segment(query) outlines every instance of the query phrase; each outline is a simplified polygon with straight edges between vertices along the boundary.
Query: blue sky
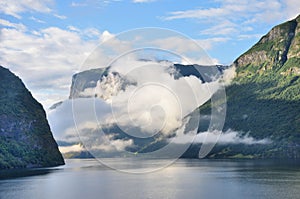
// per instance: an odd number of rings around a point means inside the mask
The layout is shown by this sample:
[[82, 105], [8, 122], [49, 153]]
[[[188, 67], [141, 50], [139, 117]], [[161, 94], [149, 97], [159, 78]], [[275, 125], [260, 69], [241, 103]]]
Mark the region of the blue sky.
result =
[[260, 37], [268, 32], [273, 26], [295, 17], [300, 13], [300, 0], [243, 0], [239, 1], [229, 0], [211, 0], [207, 1], [185, 0], [93, 0], [67, 0], [63, 1], [53, 0], [21, 0], [17, 1], [3, 0], [0, 3], [0, 64], [9, 68], [23, 79], [27, 87], [31, 90], [33, 94], [46, 108], [53, 103], [68, 98], [71, 76], [94, 48], [100, 42], [121, 32], [136, 28], [151, 27], [166, 28], [180, 32], [196, 41], [209, 55], [216, 63], [225, 64], [230, 64], [241, 54], [258, 41]]

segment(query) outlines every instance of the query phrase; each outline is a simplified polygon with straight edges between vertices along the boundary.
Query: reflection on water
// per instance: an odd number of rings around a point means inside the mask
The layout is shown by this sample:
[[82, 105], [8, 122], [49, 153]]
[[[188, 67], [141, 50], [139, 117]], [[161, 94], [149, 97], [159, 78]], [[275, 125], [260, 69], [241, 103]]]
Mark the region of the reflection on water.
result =
[[0, 170], [0, 180], [13, 178], [24, 177], [34, 176], [39, 175], [43, 175], [48, 174], [55, 171], [55, 169], [53, 168], [45, 168], [41, 169], [20, 169], [4, 170]]
[[[180, 159], [170, 166], [155, 172], [144, 174], [133, 174], [115, 171], [99, 164], [96, 160], [89, 159], [87, 160], [67, 160], [65, 166], [52, 169], [39, 170], [32, 173], [27, 177], [4, 179], [0, 180], [0, 198], [17, 199], [22, 198], [26, 199], [43, 198], [47, 199], [58, 198], [66, 199], [113, 198], [188, 198], [231, 198], [235, 199], [246, 198], [268, 198], [273, 199], [280, 198], [289, 198], [293, 199], [299, 197], [300, 193], [300, 170], [299, 163], [291, 162], [278, 162], [246, 160], [237, 161], [229, 160], [224, 161], [218, 160], [188, 160]], [[164, 160], [147, 160], [142, 163], [133, 162], [127, 159], [107, 159], [106, 162], [122, 165], [123, 169], [137, 169], [132, 165], [143, 164], [143, 168], [155, 167], [158, 161], [166, 161]]]

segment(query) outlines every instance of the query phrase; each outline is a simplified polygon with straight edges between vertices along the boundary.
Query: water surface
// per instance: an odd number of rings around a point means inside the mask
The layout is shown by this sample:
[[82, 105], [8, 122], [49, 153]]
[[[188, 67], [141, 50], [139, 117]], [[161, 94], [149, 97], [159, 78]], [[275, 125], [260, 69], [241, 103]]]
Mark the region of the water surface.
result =
[[[134, 174], [113, 170], [99, 164], [99, 162], [93, 159], [79, 160], [74, 159], [72, 160], [66, 160], [66, 165], [61, 167], [41, 170], [31, 171], [28, 175], [22, 171], [22, 177], [10, 176], [0, 172], [0, 198], [7, 199], [41, 199], [95, 199], [101, 198], [105, 199], [116, 198], [128, 199], [141, 198], [173, 198], [177, 199], [188, 198], [216, 198], [245, 199], [249, 198], [282, 199], [294, 199], [299, 198], [300, 192], [300, 170], [299, 163], [289, 162], [260, 161], [250, 160], [208, 160], [182, 159], [178, 160], [173, 164], [166, 168], [145, 174]], [[124, 169], [136, 171], [132, 165], [136, 163], [126, 159], [110, 159], [111, 164], [123, 165]], [[156, 163], [163, 160], [150, 160], [143, 163], [148, 168], [155, 167]]]

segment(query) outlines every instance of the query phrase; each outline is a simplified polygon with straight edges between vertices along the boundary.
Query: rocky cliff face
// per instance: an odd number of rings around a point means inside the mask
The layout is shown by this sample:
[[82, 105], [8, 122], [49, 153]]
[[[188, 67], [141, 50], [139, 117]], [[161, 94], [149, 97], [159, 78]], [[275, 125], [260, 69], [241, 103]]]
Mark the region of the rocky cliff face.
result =
[[21, 80], [7, 69], [0, 66], [0, 169], [21, 168], [44, 167], [62, 165], [64, 161], [58, 149], [58, 147], [53, 137], [48, 124], [45, 113], [41, 104], [36, 101], [25, 87]]
[[[70, 99], [74, 98], [87, 97], [87, 96], [82, 95], [82, 92], [87, 88], [92, 88], [96, 87], [97, 83], [97, 82], [102, 76], [107, 75], [107, 70], [108, 72], [109, 68], [100, 68], [98, 69], [93, 69], [81, 72], [73, 75], [69, 98]], [[93, 96], [88, 96], [91, 97]]]
[[230, 86], [226, 87], [227, 101], [227, 115], [224, 129], [231, 129], [247, 133], [251, 136], [258, 139], [267, 138], [271, 140], [270, 144], [254, 146], [250, 147], [234, 145], [217, 148], [211, 153], [211, 157], [243, 157], [266, 158], [300, 158], [300, 55], [300, 14], [297, 18], [274, 27], [271, 31], [264, 36], [251, 48], [237, 59], [233, 64], [236, 68], [237, 75]]
[[238, 77], [251, 76], [255, 74], [260, 74], [267, 70], [279, 71], [283, 74], [298, 73], [298, 69], [294, 67], [299, 68], [300, 46], [300, 15], [293, 20], [284, 23], [274, 27], [271, 31], [261, 38], [259, 42], [238, 58], [234, 63], [237, 69], [237, 73]]
[[[104, 84], [108, 84], [110, 85], [118, 83], [117, 86], [120, 88], [115, 88], [115, 90], [121, 89], [125, 89], [125, 87], [131, 84], [135, 84], [125, 77], [116, 72], [111, 72], [109, 67], [105, 68], [100, 68], [83, 71], [73, 75], [69, 98], [70, 99], [81, 98], [96, 97], [92, 95], [91, 96], [91, 92], [85, 92], [88, 90], [95, 88], [97, 85], [105, 87], [105, 85], [99, 85], [100, 81]], [[222, 75], [224, 70], [228, 68], [228, 66], [217, 65], [211, 66], [192, 65], [188, 65], [174, 64], [174, 69], [178, 71], [179, 76], [188, 76], [193, 75], [200, 79], [203, 82], [210, 82], [214, 79], [218, 78]], [[96, 96], [102, 98], [106, 99], [105, 96]], [[109, 93], [108, 95], [113, 95], [113, 93]]]

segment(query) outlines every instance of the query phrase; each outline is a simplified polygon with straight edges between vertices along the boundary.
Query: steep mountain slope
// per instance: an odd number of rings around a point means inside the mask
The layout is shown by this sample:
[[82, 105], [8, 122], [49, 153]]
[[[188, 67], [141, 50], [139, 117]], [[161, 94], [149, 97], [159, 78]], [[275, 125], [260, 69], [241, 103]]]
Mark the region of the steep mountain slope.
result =
[[271, 144], [248, 147], [244, 146], [236, 146], [218, 147], [211, 153], [211, 157], [228, 157], [243, 156], [275, 158], [300, 158], [300, 56], [300, 14], [296, 19], [286, 22], [275, 27], [268, 33], [260, 39], [260, 41], [237, 59], [233, 65], [236, 69], [237, 75], [233, 82], [233, 84], [226, 89], [228, 101], [227, 117], [225, 124], [225, 130], [229, 128], [247, 133], [256, 138], [269, 138], [272, 142]]
[[53, 137], [48, 124], [45, 113], [41, 104], [36, 101], [25, 87], [21, 80], [7, 69], [0, 66], [0, 169], [19, 168], [41, 167], [63, 165], [64, 161], [58, 149], [58, 147]]

